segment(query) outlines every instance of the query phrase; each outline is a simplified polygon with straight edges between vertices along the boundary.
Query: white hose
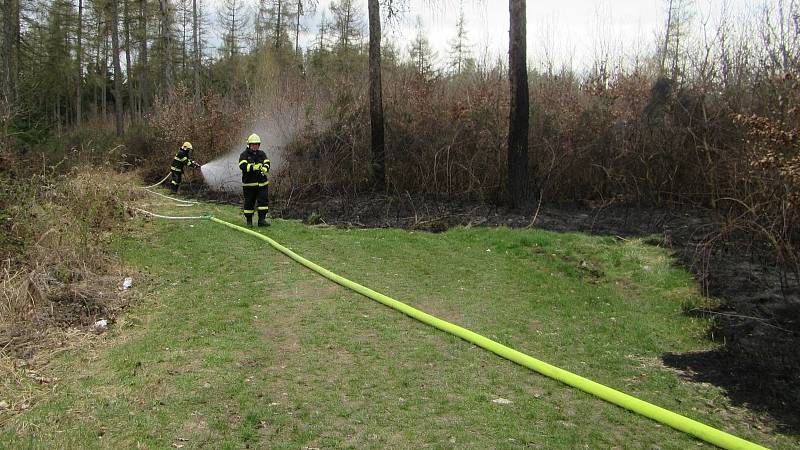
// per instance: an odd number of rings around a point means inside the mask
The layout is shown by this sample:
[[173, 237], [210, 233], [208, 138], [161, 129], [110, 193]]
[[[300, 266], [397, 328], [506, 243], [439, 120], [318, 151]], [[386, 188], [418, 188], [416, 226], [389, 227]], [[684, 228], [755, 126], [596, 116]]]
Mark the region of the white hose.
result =
[[186, 206], [192, 206], [198, 203], [197, 201], [192, 201], [180, 199], [172, 197], [153, 191], [149, 189], [144, 189], [148, 192], [174, 201], [184, 203], [188, 205]]
[[157, 186], [161, 184], [169, 178], [171, 174], [171, 172], [169, 172], [162, 180], [157, 183], [150, 186], [144, 187], [142, 188], [145, 189], [149, 189]]
[[136, 207], [128, 207], [132, 210], [140, 212], [146, 215], [158, 218], [173, 220], [193, 220], [202, 219], [202, 216], [168, 216], [156, 214]]

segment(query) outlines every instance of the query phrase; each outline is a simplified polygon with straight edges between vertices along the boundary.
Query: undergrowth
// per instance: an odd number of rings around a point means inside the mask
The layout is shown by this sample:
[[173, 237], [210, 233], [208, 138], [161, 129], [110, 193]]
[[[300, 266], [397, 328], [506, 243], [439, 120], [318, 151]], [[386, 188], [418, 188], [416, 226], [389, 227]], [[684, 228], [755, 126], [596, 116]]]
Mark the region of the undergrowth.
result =
[[[58, 165], [43, 164], [39, 170], [31, 170], [34, 164], [20, 162], [14, 169], [0, 175], [0, 216], [3, 232], [0, 248], [4, 256], [0, 270], [0, 350], [13, 351], [25, 340], [26, 330], [40, 331], [48, 325], [76, 325], [75, 320], [90, 318], [91, 314], [58, 315], [57, 310], [70, 309], [76, 311], [89, 310], [93, 300], [88, 294], [92, 280], [108, 274], [113, 264], [106, 247], [113, 231], [125, 218], [125, 204], [139, 195], [133, 188], [132, 175], [118, 173], [108, 164], [84, 163], [63, 172]], [[68, 323], [58, 324], [59, 320], [69, 316]]]

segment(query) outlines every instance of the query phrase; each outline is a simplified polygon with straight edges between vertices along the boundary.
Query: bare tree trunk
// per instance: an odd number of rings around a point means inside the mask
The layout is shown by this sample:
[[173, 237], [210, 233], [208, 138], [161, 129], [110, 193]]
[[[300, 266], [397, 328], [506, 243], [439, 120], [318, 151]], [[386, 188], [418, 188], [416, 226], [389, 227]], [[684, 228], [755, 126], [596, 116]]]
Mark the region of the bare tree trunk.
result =
[[139, 83], [140, 87], [140, 104], [139, 111], [141, 115], [148, 110], [148, 74], [148, 68], [147, 25], [148, 13], [146, 0], [139, 0], [140, 25], [142, 30], [142, 39], [140, 53], [140, 72], [139, 70], [140, 79]]
[[121, 136], [124, 128], [124, 124], [122, 92], [122, 70], [119, 59], [119, 0], [111, 0], [111, 57], [114, 63], [114, 100], [115, 120], [117, 128], [117, 136]]
[[278, 0], [277, 5], [277, 15], [276, 26], [275, 47], [276, 49], [280, 48], [280, 38], [282, 22], [282, 0]]
[[111, 12], [111, 29], [112, 51], [112, 57], [114, 69], [114, 91], [116, 132], [117, 136], [122, 136], [124, 127], [122, 81], [122, 74], [120, 61], [119, 30], [119, 23], [118, 4], [119, 0], [111, 0], [110, 4]]
[[107, 87], [108, 68], [108, 28], [107, 24], [103, 28], [103, 54], [101, 70], [102, 76], [101, 104], [103, 120], [104, 125], [107, 118], [107, 92], [108, 86]]
[[182, 36], [181, 41], [181, 50], [182, 54], [181, 65], [181, 81], [185, 82], [187, 78], [186, 71], [187, 49], [187, 42], [186, 44], [187, 36], [186, 30], [187, 26], [187, 13], [184, 2], [181, 5], [181, 20], [182, 25], [181, 32]]
[[783, 1], [778, 1], [779, 27], [779, 47], [780, 47], [782, 70], [787, 72], [789, 65], [789, 59], [786, 41], [785, 18], [786, 20]]
[[369, 0], [368, 6], [369, 12], [369, 45], [370, 105], [371, 139], [372, 155], [371, 174], [373, 187], [379, 191], [384, 191], [386, 187], [385, 164], [384, 119], [382, 99], [381, 64], [381, 29], [379, 0]]
[[123, 16], [126, 59], [126, 66], [127, 88], [129, 100], [129, 113], [132, 121], [136, 115], [134, 111], [135, 105], [135, 93], [133, 85], [133, 77], [131, 57], [130, 32], [130, 11], [129, 4], [130, 0], [124, 0], [124, 9]]
[[14, 6], [13, 15], [14, 26], [13, 27], [13, 37], [15, 41], [15, 44], [12, 49], [12, 59], [10, 63], [11, 78], [11, 96], [13, 102], [16, 102], [19, 96], [18, 77], [20, 69], [21, 59], [21, 4], [21, 0], [11, 0]]
[[75, 117], [76, 128], [80, 129], [82, 121], [82, 34], [83, 0], [78, 0], [78, 11], [77, 34], [76, 58], [77, 64], [76, 91], [76, 110]]
[[665, 35], [664, 40], [664, 44], [661, 57], [660, 66], [660, 75], [664, 76], [665, 72], [666, 56], [667, 58], [669, 44], [669, 40], [672, 29], [673, 7], [673, 0], [669, 0], [668, 9], [668, 14]]
[[529, 119], [529, 97], [526, 52], [526, 0], [510, 0], [510, 29], [509, 68], [510, 90], [510, 112], [508, 146], [508, 188], [512, 208], [517, 209], [522, 207], [527, 200], [528, 176], [528, 141]]
[[[672, 65], [671, 72], [671, 79], [677, 81], [679, 72], [678, 68], [680, 61], [679, 55], [680, 49], [681, 33], [681, 29], [676, 29], [674, 37], [674, 52]], [[678, 23], [679, 28], [682, 24]]]
[[100, 61], [101, 41], [100, 37], [101, 29], [100, 25], [101, 23], [101, 18], [98, 13], [96, 16], [96, 28], [97, 44], [95, 48], [95, 62], [93, 67], [93, 71], [96, 78], [91, 85], [93, 97], [92, 106], [92, 111], [93, 119], [97, 119], [100, 109], [100, 101], [98, 95], [99, 88], [98, 84], [100, 77]]
[[197, 4], [197, 0], [193, 0], [193, 9], [192, 13], [193, 27], [192, 35], [194, 60], [193, 69], [194, 94], [193, 96], [195, 107], [199, 107], [200, 103], [200, 79], [199, 75], [201, 60], [199, 46], [199, 33], [198, 29], [199, 23]]
[[300, 21], [303, 11], [303, 4], [302, 0], [298, 0], [297, 3], [296, 15], [295, 34], [295, 51], [298, 56], [300, 54], [299, 43]]
[[170, 13], [170, 4], [169, 0], [159, 0], [161, 19], [161, 34], [163, 57], [162, 66], [163, 64], [163, 79], [165, 84], [164, 95], [171, 95], [174, 90], [172, 75], [172, 62], [171, 53], [172, 49], [171, 34], [170, 32], [172, 23]]
[[3, 37], [3, 45], [1, 58], [4, 62], [3, 67], [5, 69], [2, 74], [2, 94], [9, 113], [16, 100], [16, 74], [18, 70], [17, 66], [19, 62], [18, 56], [20, 13], [20, 9], [19, 0], [6, 0], [4, 3], [3, 26], [4, 24]]

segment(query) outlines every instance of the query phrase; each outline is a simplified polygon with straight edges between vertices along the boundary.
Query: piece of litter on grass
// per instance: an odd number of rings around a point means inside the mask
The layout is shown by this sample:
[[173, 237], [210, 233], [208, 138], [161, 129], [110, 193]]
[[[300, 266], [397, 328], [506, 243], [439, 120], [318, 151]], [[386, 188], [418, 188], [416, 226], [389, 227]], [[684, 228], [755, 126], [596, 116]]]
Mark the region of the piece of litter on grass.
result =
[[109, 322], [105, 319], [100, 319], [94, 323], [93, 328], [95, 331], [100, 332], [105, 331]]
[[5, 401], [0, 401], [0, 411], [7, 410], [9, 407], [8, 403]]
[[123, 290], [125, 290], [129, 289], [132, 285], [132, 281], [133, 281], [132, 277], [126, 277], [123, 282], [122, 287]]
[[512, 404], [514, 403], [510, 400], [503, 398], [499, 398], [492, 400], [493, 401], [491, 402], [502, 405], [507, 405]]

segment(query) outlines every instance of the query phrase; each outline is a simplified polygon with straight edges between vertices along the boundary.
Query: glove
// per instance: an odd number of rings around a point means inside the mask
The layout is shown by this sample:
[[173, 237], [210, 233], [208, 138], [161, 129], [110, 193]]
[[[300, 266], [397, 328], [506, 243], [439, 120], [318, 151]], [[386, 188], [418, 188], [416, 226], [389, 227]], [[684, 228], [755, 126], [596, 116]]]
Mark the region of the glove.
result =
[[261, 163], [257, 163], [252, 166], [252, 171], [260, 171], [262, 168], [263, 167]]
[[268, 166], [264, 165], [263, 164], [260, 170], [261, 170], [262, 175], [267, 175], [269, 171], [269, 170]]

